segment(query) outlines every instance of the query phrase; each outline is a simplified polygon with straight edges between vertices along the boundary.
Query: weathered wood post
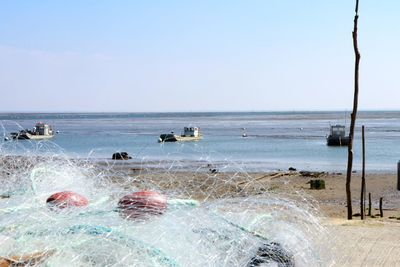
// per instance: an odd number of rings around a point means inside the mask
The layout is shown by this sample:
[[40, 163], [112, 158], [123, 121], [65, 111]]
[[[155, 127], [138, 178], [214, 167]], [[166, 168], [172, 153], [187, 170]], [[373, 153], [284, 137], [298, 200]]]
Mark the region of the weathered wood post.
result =
[[355, 56], [354, 84], [353, 110], [351, 114], [351, 118], [349, 138], [348, 151], [347, 175], [346, 178], [346, 189], [347, 211], [347, 216], [348, 220], [352, 220], [352, 210], [351, 187], [351, 181], [353, 158], [353, 145], [354, 131], [356, 120], [358, 105], [359, 80], [359, 65], [361, 56], [358, 47], [357, 31], [358, 29], [358, 18], [359, 18], [358, 14], [359, 0], [356, 0], [355, 14], [354, 21], [354, 26], [352, 34], [353, 40], [353, 45]]
[[365, 171], [365, 138], [364, 125], [362, 125], [362, 170], [361, 189], [360, 208], [361, 219], [364, 220], [365, 212], [365, 194], [366, 190]]
[[382, 209], [383, 201], [383, 197], [380, 197], [379, 204], [380, 217], [383, 217], [383, 207]]
[[373, 214], [371, 213], [372, 211], [371, 212], [372, 207], [371, 194], [370, 192], [368, 195], [369, 200], [368, 209], [368, 216], [370, 216]]
[[400, 190], [400, 161], [398, 161], [397, 168], [397, 190]]

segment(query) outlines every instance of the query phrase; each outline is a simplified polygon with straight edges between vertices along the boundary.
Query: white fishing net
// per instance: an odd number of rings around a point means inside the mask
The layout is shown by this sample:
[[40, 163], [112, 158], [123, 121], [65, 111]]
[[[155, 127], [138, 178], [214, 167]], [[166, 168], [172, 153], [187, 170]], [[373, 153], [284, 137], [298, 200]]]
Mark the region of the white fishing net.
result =
[[[21, 150], [20, 141], [6, 141], [0, 148], [0, 256], [6, 258], [29, 255], [19, 260], [42, 266], [330, 266], [333, 262], [330, 252], [329, 234], [321, 224], [317, 204], [302, 192], [275, 193], [263, 177], [271, 174], [247, 173], [238, 165], [228, 162], [212, 162], [199, 153], [198, 161], [190, 163], [178, 160], [164, 161], [149, 160], [144, 157], [124, 161], [101, 160], [90, 157], [78, 160], [66, 156], [61, 148], [48, 141], [31, 142], [30, 148]], [[157, 192], [167, 198], [167, 209], [158, 215], [150, 214], [142, 218], [126, 218], [118, 207], [119, 200], [125, 195], [144, 190]], [[60, 210], [50, 209], [46, 202], [49, 196], [60, 191], [72, 191], [86, 197], [90, 204], [86, 207], [73, 207]]]

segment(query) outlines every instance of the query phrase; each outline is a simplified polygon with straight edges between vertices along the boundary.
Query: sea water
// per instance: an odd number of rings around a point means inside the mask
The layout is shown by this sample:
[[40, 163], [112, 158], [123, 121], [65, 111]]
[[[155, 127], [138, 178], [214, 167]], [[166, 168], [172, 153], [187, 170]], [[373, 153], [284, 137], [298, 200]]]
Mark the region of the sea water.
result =
[[[218, 113], [209, 113], [11, 113], [0, 113], [1, 154], [6, 155], [22, 155], [32, 153], [40, 154], [45, 153], [49, 154], [60, 153], [74, 158], [105, 159], [110, 158], [112, 154], [118, 151], [126, 151], [134, 157], [133, 161], [153, 163], [162, 162], [172, 162], [195, 167], [205, 163], [218, 164], [227, 170], [234, 168], [240, 168], [246, 171], [264, 171], [281, 169], [285, 170], [289, 167], [311, 170], [342, 171], [347, 167], [347, 147], [328, 147], [325, 142], [331, 124], [346, 124], [346, 130], [349, 131], [349, 113], [343, 112], [252, 112]], [[361, 125], [365, 125], [366, 155], [366, 169], [372, 171], [394, 171], [400, 156], [400, 111], [361, 111], [358, 115], [354, 144], [354, 169], [359, 171], [361, 164]], [[4, 141], [10, 132], [33, 127], [39, 121], [46, 122], [59, 132], [51, 141]], [[194, 142], [157, 143], [160, 134], [174, 132], [179, 135], [185, 126], [196, 126], [201, 128], [203, 140]], [[241, 137], [245, 133], [248, 137]]]

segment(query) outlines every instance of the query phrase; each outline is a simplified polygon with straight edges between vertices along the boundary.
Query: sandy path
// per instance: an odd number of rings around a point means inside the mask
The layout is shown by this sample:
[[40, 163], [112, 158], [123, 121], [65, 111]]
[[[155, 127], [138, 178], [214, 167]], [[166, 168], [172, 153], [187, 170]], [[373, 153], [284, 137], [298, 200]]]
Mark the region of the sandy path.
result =
[[359, 220], [349, 221], [342, 219], [331, 219], [328, 228], [334, 238], [333, 243], [336, 244], [335, 253], [334, 257], [336, 262], [334, 266], [400, 266], [400, 223], [371, 220], [364, 222]]

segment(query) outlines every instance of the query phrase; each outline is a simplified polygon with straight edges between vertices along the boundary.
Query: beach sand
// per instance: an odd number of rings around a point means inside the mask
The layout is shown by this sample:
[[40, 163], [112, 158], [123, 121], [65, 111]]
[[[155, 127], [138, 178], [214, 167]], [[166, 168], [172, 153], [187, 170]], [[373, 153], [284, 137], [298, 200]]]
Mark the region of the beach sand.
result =
[[[310, 172], [311, 176], [296, 171], [288, 172], [257, 172], [253, 173], [235, 172], [229, 172], [211, 173], [203, 170], [193, 171], [180, 170], [176, 171], [161, 169], [132, 168], [128, 165], [117, 165], [110, 169], [110, 176], [114, 171], [119, 174], [123, 173], [130, 176], [129, 183], [137, 187], [152, 185], [163, 190], [182, 193], [179, 197], [188, 197], [202, 200], [233, 196], [257, 195], [265, 192], [292, 197], [307, 196], [316, 201], [322, 216], [330, 218], [347, 218], [345, 185], [346, 177], [345, 173]], [[395, 215], [400, 218], [400, 193], [397, 189], [397, 175], [393, 173], [367, 173], [366, 178], [366, 208], [368, 208], [368, 193], [371, 193], [372, 205], [372, 215], [379, 215], [379, 197], [383, 198], [384, 219]], [[361, 174], [353, 172], [351, 188], [353, 203], [353, 214], [360, 213]], [[309, 180], [320, 179], [325, 180], [326, 189], [318, 190], [310, 190]], [[127, 180], [122, 176], [115, 175], [114, 180], [124, 186], [129, 186], [123, 182]]]

